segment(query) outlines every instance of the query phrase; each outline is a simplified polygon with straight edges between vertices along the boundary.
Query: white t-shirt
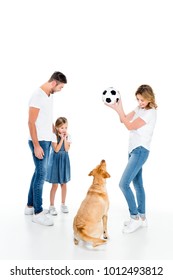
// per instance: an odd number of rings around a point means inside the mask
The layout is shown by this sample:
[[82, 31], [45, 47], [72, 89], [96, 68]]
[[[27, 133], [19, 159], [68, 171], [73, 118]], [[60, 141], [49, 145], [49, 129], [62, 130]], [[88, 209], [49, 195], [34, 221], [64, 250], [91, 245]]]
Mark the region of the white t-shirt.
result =
[[139, 117], [144, 120], [146, 124], [140, 128], [135, 130], [131, 130], [130, 132], [129, 139], [129, 153], [134, 149], [137, 147], [142, 146], [148, 150], [150, 150], [150, 146], [153, 133], [156, 121], [157, 114], [156, 113], [156, 109], [153, 108], [148, 110], [137, 107], [134, 111], [135, 113], [134, 117], [133, 117], [132, 121]]
[[[52, 135], [52, 127], [53, 121], [52, 123], [53, 117], [53, 97], [52, 93], [49, 97], [41, 88], [38, 88], [33, 94], [29, 102], [29, 107], [33, 107], [41, 109], [39, 111], [38, 117], [36, 121], [36, 126], [38, 141], [43, 141], [41, 140], [47, 141], [51, 141]], [[31, 140], [31, 136], [29, 136], [30, 141]]]

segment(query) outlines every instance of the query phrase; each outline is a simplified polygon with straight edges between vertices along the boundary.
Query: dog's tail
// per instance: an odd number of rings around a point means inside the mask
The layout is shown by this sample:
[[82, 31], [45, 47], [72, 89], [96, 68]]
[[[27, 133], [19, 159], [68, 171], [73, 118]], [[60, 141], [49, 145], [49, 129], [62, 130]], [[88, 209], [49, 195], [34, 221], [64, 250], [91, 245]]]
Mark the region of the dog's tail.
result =
[[107, 241], [100, 238], [93, 237], [86, 234], [84, 229], [78, 229], [78, 234], [83, 241], [92, 243], [93, 247], [94, 247], [105, 244]]
[[94, 247], [105, 244], [107, 241], [100, 238], [93, 237], [86, 234], [84, 225], [82, 224], [77, 224], [76, 226], [75, 219], [73, 225], [74, 230], [76, 243], [74, 244], [78, 244], [77, 240], [78, 238], [86, 242], [92, 243], [93, 248]]

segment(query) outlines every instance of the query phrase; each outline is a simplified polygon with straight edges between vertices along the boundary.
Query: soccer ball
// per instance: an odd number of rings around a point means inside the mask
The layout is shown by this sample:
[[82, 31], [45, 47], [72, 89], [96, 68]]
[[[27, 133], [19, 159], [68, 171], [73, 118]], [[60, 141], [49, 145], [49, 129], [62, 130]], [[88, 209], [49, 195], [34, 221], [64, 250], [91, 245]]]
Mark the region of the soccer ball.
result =
[[118, 90], [117, 91], [114, 87], [111, 87], [107, 88], [107, 89], [103, 91], [102, 96], [102, 100], [104, 103], [113, 104], [116, 102], [118, 102], [120, 98], [120, 94]]

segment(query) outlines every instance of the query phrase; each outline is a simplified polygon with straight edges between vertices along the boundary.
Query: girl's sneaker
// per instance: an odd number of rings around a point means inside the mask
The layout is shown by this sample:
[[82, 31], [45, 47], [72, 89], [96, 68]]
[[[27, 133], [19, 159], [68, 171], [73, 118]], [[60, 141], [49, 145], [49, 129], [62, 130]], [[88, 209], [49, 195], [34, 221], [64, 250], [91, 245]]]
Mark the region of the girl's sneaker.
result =
[[61, 207], [61, 212], [64, 213], [68, 213], [69, 211], [67, 206], [62, 204]]
[[49, 209], [49, 213], [54, 216], [56, 216], [58, 213], [55, 207], [54, 206], [50, 206]]

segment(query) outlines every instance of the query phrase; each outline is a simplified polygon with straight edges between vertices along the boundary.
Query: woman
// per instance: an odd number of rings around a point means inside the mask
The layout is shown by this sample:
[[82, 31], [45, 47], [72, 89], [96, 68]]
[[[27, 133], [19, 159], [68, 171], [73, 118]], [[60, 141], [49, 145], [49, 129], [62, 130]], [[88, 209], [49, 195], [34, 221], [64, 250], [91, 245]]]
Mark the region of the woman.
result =
[[[138, 104], [138, 105], [133, 111], [126, 115], [124, 112], [122, 103], [121, 99], [113, 104], [105, 104], [109, 107], [113, 109], [118, 113], [120, 120], [130, 132], [129, 142], [128, 157], [128, 162], [126, 167], [122, 175], [119, 185], [124, 195], [127, 202], [130, 214], [130, 220], [125, 222], [123, 230], [124, 233], [130, 233], [136, 230], [142, 226], [147, 226], [145, 203], [145, 191], [143, 185], [142, 172], [142, 168], [147, 159], [149, 155], [150, 150], [150, 146], [155, 125], [156, 121], [156, 110], [157, 106], [155, 102], [155, 97], [154, 93], [152, 89], [149, 85], [141, 85], [137, 90], [135, 94]], [[136, 201], [135, 196], [130, 187], [130, 182], [133, 182], [134, 187], [136, 195]]]

